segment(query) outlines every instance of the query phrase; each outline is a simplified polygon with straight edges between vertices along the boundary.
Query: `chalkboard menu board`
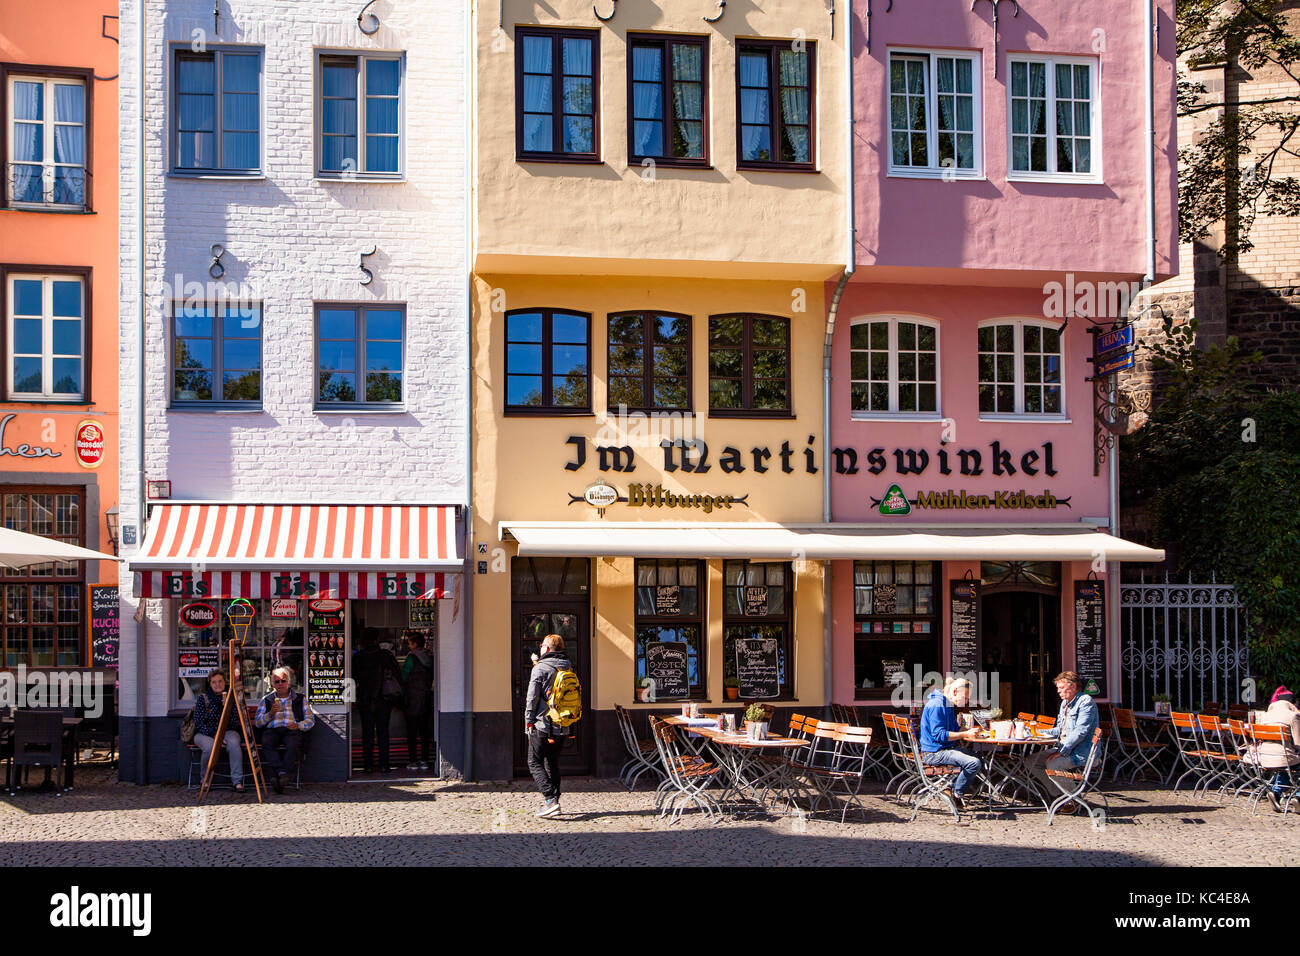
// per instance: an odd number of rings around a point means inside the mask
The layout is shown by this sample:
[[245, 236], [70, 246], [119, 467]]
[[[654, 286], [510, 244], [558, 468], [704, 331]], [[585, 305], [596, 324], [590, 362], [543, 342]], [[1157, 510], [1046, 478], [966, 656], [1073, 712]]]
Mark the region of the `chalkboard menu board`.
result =
[[342, 703], [345, 673], [345, 636], [342, 612], [332, 613], [312, 610], [310, 614], [310, 628], [308, 636], [307, 665], [307, 695], [310, 703]]
[[118, 668], [120, 618], [119, 589], [115, 586], [91, 586], [90, 591], [90, 635], [93, 667]]
[[768, 588], [764, 586], [750, 586], [745, 588], [745, 616], [765, 616], [768, 612]]
[[[1106, 697], [1105, 590], [1103, 581], [1088, 580], [1074, 582], [1075, 668], [1081, 679], [1080, 691], [1102, 697]], [[1089, 686], [1090, 682], [1095, 685], [1095, 690]]]
[[652, 642], [645, 645], [646, 676], [654, 681], [653, 697], [657, 701], [687, 699], [690, 693], [688, 670], [688, 648], [683, 642]]
[[739, 686], [739, 698], [748, 700], [778, 698], [780, 693], [778, 650], [778, 640], [773, 638], [736, 639], [735, 646], [737, 669], [736, 673]]
[[680, 604], [680, 585], [661, 585], [656, 587], [655, 604], [655, 611], [657, 615], [676, 615], [681, 613]]
[[433, 599], [417, 599], [408, 601], [408, 623], [411, 628], [421, 629], [434, 628], [437, 623], [437, 601]]
[[872, 614], [883, 615], [896, 613], [897, 603], [897, 586], [888, 584], [875, 585]]
[[967, 672], [978, 671], [980, 667], [980, 646], [981, 634], [979, 588], [978, 582], [967, 580], [950, 581], [950, 670], [956, 672]]

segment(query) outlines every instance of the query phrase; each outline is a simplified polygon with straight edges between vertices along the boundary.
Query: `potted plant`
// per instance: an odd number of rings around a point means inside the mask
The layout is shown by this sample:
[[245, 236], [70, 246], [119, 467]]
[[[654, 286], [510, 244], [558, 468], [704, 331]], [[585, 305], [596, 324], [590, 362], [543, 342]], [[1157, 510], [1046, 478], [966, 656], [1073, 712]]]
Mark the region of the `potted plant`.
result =
[[739, 683], [737, 679], [729, 677], [724, 680], [724, 692], [727, 700], [738, 700]]
[[744, 713], [746, 724], [746, 728], [749, 738], [755, 740], [765, 739], [768, 731], [767, 712], [766, 708], [761, 703], [750, 703]]
[[654, 688], [654, 680], [648, 677], [643, 677], [637, 681], [637, 687], [636, 694], [638, 702], [651, 702]]
[[1165, 717], [1169, 716], [1171, 712], [1171, 695], [1164, 693], [1153, 694], [1154, 707], [1156, 716]]

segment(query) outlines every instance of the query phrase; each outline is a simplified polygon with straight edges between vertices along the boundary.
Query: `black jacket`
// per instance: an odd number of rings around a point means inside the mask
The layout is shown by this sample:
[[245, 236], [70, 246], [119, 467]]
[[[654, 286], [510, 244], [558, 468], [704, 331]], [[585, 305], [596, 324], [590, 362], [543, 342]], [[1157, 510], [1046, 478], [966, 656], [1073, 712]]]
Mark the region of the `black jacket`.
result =
[[432, 693], [433, 669], [433, 657], [426, 648], [417, 648], [410, 652], [409, 659], [411, 666], [404, 682], [404, 709], [407, 714], [413, 716], [421, 716], [429, 712]]
[[354, 656], [352, 673], [356, 684], [356, 698], [359, 705], [371, 707], [381, 698], [384, 673], [387, 668], [396, 677], [399, 671], [396, 659], [390, 651], [377, 648], [359, 650]]
[[534, 725], [537, 730], [550, 736], [567, 736], [569, 732], [568, 728], [553, 725], [546, 715], [549, 708], [548, 696], [554, 684], [556, 673], [562, 670], [571, 670], [572, 666], [565, 654], [560, 651], [548, 653], [542, 656], [531, 672], [525, 710], [525, 723]]

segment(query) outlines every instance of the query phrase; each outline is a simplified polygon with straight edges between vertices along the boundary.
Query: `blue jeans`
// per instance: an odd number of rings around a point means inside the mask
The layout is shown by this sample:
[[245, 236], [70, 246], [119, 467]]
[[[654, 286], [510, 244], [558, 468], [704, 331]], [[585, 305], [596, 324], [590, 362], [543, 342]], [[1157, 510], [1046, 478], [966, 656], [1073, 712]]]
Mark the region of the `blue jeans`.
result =
[[981, 758], [962, 750], [953, 748], [921, 754], [923, 764], [954, 766], [961, 768], [953, 787], [953, 792], [959, 796], [965, 796], [970, 790], [974, 781], [984, 768]]
[[1280, 797], [1291, 782], [1289, 771], [1285, 770], [1279, 770], [1274, 777], [1271, 788], [1274, 795]]

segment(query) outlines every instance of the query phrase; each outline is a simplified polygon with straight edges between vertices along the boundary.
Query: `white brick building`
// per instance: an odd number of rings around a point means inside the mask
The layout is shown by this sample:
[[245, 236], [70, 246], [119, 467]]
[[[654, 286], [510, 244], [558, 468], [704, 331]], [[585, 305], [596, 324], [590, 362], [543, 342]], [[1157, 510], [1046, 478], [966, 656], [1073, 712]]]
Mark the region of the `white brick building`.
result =
[[[214, 628], [195, 630], [178, 623], [181, 606], [207, 596], [221, 617], [233, 596], [267, 597], [266, 572], [283, 575], [309, 592], [350, 598], [392, 585], [390, 572], [416, 575], [427, 597], [437, 585], [422, 572], [443, 572], [437, 606], [416, 613], [404, 600], [350, 600], [342, 615], [346, 646], [319, 650], [319, 661], [347, 667], [364, 625], [386, 643], [433, 615], [438, 755], [445, 769], [456, 769], [460, 750], [465, 612], [458, 575], [467, 480], [466, 12], [458, 0], [378, 1], [359, 19], [360, 0], [227, 0], [215, 19], [209, 0], [146, 0], [143, 145], [140, 141], [140, 0], [123, 0], [121, 7], [121, 523], [123, 527], [121, 700], [122, 777], [131, 780], [177, 779], [187, 761], [176, 730], [200, 679], [182, 680], [179, 657], [191, 650], [206, 667], [217, 644]], [[310, 627], [306, 600], [294, 622], [269, 628], [269, 601], [262, 600], [250, 636], [246, 675], [250, 695], [266, 687], [263, 671], [278, 660], [295, 665], [297, 686], [330, 696], [301, 666], [330, 632]], [[348, 775], [348, 723], [360, 743], [355, 710], [342, 703], [316, 703], [324, 725], [315, 729], [303, 776], [337, 779]], [[152, 540], [142, 517], [139, 446], [141, 345], [140, 254], [142, 180], [144, 229], [143, 479], [169, 482], [172, 501], [228, 504], [199, 510], [151, 503]], [[285, 526], [270, 526], [280, 512], [231, 505], [362, 505], [368, 510], [338, 510], [338, 521], [357, 520], [356, 534], [331, 542], [306, 535], [320, 511], [283, 511]], [[244, 545], [222, 521], [268, 522]], [[157, 535], [167, 509], [176, 521], [191, 521], [189, 534]], [[151, 540], [159, 558], [143, 576], [130, 570]], [[324, 570], [361, 572], [348, 582], [326, 580]], [[148, 597], [155, 594], [190, 590], [178, 599]], [[430, 541], [413, 536], [426, 519]]]

